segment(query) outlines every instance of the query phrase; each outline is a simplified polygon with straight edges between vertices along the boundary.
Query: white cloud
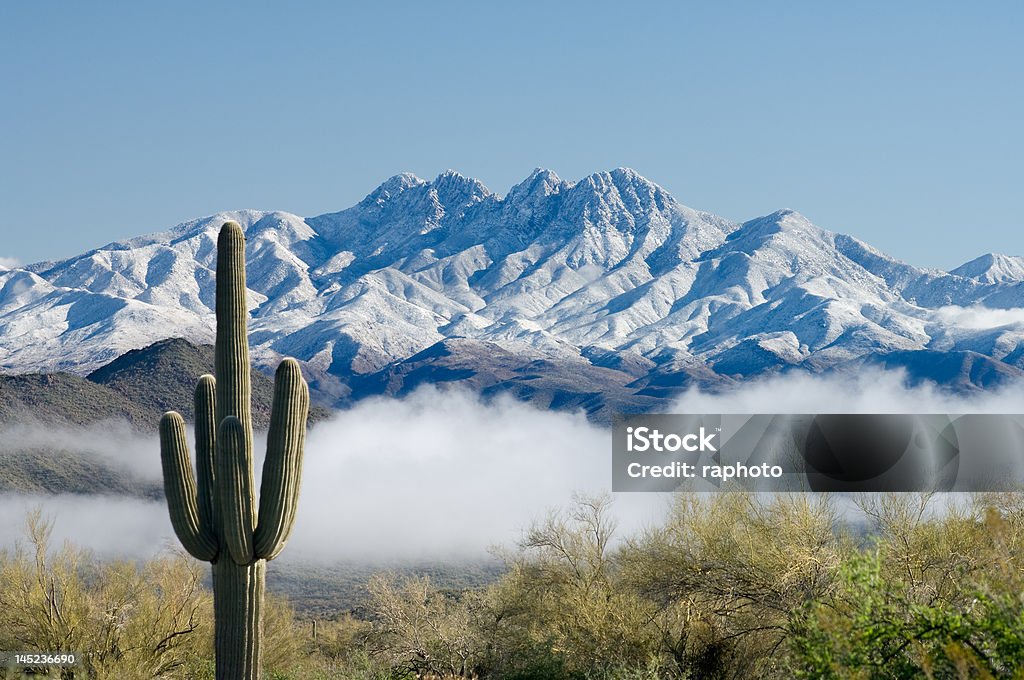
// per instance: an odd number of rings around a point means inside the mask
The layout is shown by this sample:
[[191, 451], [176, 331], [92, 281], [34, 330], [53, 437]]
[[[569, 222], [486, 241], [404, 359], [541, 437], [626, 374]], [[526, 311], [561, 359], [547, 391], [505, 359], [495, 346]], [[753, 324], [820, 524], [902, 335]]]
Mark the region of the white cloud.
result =
[[1024, 385], [1016, 384], [999, 390], [976, 395], [964, 396], [944, 392], [927, 383], [917, 387], [905, 387], [903, 371], [868, 369], [855, 376], [821, 375], [794, 373], [748, 382], [735, 389], [720, 393], [706, 393], [693, 389], [685, 393], [675, 404], [674, 412], [699, 414], [704, 413], [920, 413], [1024, 413]]
[[78, 547], [87, 548], [102, 558], [133, 557], [149, 557], [177, 547], [164, 503], [134, 498], [111, 496], [3, 494], [0, 498], [0, 515], [6, 519], [0, 525], [0, 549], [11, 548], [17, 543], [25, 544], [25, 518], [33, 509], [42, 508], [44, 518], [54, 521], [50, 547], [57, 549], [66, 541]]
[[[506, 398], [486, 405], [473, 395], [425, 388], [402, 400], [376, 399], [367, 401], [311, 429], [307, 442], [298, 519], [286, 553], [290, 559], [375, 559], [483, 557], [492, 544], [512, 545], [526, 527], [552, 507], [568, 504], [574, 491], [594, 493], [611, 488], [611, 441], [609, 431], [587, 421], [583, 415], [544, 411]], [[21, 517], [28, 504], [41, 502], [45, 513], [55, 518], [54, 541], [70, 540], [105, 554], [148, 555], [175, 543], [164, 504], [104, 497], [60, 496], [35, 497], [11, 496], [0, 498], [3, 517]], [[79, 450], [108, 462], [114, 460], [147, 478], [159, 476], [159, 456], [155, 438], [139, 442], [125, 429], [108, 429], [109, 436], [101, 437], [99, 428], [83, 430]], [[614, 508], [624, 534], [660, 517], [668, 499], [658, 494], [617, 494]], [[31, 444], [66, 443], [73, 432], [24, 427], [6, 434]], [[9, 545], [23, 532], [20, 521], [0, 524], [0, 546]], [[263, 436], [257, 435], [257, 450], [262, 453]]]
[[18, 259], [9, 257], [4, 257], [0, 256], [0, 269], [9, 269], [18, 267], [22, 264]]
[[939, 323], [947, 327], [973, 330], [995, 328], [1010, 325], [1024, 325], [1024, 308], [997, 309], [980, 306], [963, 307], [957, 306], [945, 306], [934, 310], [934, 315]]
[[[568, 504], [574, 491], [597, 492], [611, 488], [610, 431], [587, 421], [582, 415], [545, 411], [508, 399], [485, 403], [470, 394], [424, 388], [404, 399], [371, 399], [314, 427], [308, 436], [297, 525], [284, 554], [288, 559], [383, 560], [398, 558], [449, 558], [483, 556], [490, 545], [515, 543], [524, 528], [552, 507]], [[750, 382], [728, 393], [710, 394], [692, 390], [681, 397], [673, 410], [680, 413], [821, 413], [825, 412], [906, 413], [1024, 413], [1024, 385], [969, 398], [952, 396], [929, 387], [905, 388], [899, 372], [870, 371], [855, 377], [826, 377], [797, 374]], [[7, 495], [0, 497], [0, 547], [9, 546], [22, 534], [24, 509], [38, 503], [55, 519], [54, 541], [67, 539], [106, 555], [149, 555], [176, 544], [163, 502], [108, 497]], [[145, 479], [159, 479], [159, 458], [156, 437], [139, 438], [124, 427], [105, 426], [80, 430], [5, 428], [4, 440], [41, 444], [74, 441], [85, 453], [122, 466]], [[660, 519], [670, 498], [664, 493], [616, 494], [613, 509], [624, 535]], [[257, 435], [257, 451], [262, 452], [263, 435]]]
[[[568, 504], [573, 491], [596, 492], [611, 488], [611, 433], [578, 415], [543, 411], [505, 398], [488, 405], [465, 393], [442, 393], [427, 387], [400, 401], [380, 399], [366, 402], [315, 429], [310, 435], [303, 481], [301, 513], [294, 535], [295, 552], [349, 556], [392, 554], [396, 556], [479, 554], [491, 543], [513, 543], [528, 524], [552, 506]], [[663, 509], [663, 499], [643, 494], [619, 494], [615, 508], [626, 531], [651, 519]]]
[[123, 469], [140, 479], [160, 481], [161, 477], [161, 466], [159, 456], [159, 443], [157, 437], [141, 435], [126, 422], [117, 420], [103, 421], [87, 426], [64, 426], [35, 422], [29, 419], [23, 419], [19, 422], [0, 425], [0, 441], [6, 442], [3, 448], [9, 451], [17, 449], [54, 450], [72, 451], [102, 463]]

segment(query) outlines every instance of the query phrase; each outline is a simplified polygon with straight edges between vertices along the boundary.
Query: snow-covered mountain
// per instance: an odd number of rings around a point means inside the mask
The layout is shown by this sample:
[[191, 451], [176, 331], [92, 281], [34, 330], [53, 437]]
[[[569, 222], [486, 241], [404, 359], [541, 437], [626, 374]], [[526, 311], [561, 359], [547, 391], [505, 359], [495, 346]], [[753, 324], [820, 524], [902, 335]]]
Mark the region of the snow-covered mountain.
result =
[[253, 357], [268, 366], [284, 355], [299, 357], [320, 388], [342, 398], [352, 385], [407, 374], [398, 366], [466, 353], [479, 363], [500, 352], [503, 362], [555, 361], [559, 367], [598, 368], [626, 376], [636, 390], [674, 385], [672, 376], [729, 380], [792, 367], [822, 370], [884, 356], [916, 370], [937, 352], [996, 362], [1014, 377], [1024, 363], [1024, 258], [987, 254], [950, 272], [923, 269], [895, 260], [852, 237], [821, 229], [796, 212], [784, 210], [740, 224], [683, 206], [659, 186], [626, 168], [567, 182], [547, 170], [537, 170], [502, 198], [478, 182], [449, 170], [430, 182], [405, 173], [389, 179], [354, 207], [309, 219], [282, 212], [226, 212], [185, 223], [167, 231], [114, 243], [73, 258], [0, 271], [0, 370], [7, 373], [62, 370], [83, 374], [132, 349], [172, 336], [204, 344], [212, 341], [216, 231], [225, 220], [238, 220], [247, 234]]

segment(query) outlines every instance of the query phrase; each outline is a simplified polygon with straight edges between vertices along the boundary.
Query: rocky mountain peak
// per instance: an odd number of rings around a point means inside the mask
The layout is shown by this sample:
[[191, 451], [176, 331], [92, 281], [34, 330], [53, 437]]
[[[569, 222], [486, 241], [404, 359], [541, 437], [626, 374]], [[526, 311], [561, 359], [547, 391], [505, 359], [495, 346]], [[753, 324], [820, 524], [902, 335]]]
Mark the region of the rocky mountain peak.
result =
[[[969, 325], [951, 322], [950, 307], [1024, 308], [1024, 259], [985, 255], [950, 273], [923, 269], [893, 259], [857, 240], [822, 229], [795, 211], [783, 210], [739, 224], [681, 205], [661, 187], [626, 167], [567, 182], [550, 170], [536, 169], [502, 199], [476, 180], [449, 170], [428, 181], [407, 173], [389, 178], [355, 206], [309, 219], [283, 212], [234, 211], [193, 220], [174, 228], [102, 247], [64, 261], [0, 271], [0, 370], [12, 372], [64, 369], [84, 374], [126, 352], [172, 336], [207, 344], [213, 337], [215, 233], [224, 219], [238, 220], [247, 231], [253, 358], [274, 366], [283, 354], [297, 357], [324, 392], [343, 396], [352, 377], [387, 371], [428, 348], [455, 338], [465, 339], [442, 347], [474, 347], [474, 356], [488, 356], [490, 346], [532, 362], [543, 356], [563, 366], [596, 365], [608, 370], [621, 364], [607, 353], [622, 352], [633, 372], [649, 369], [661, 391], [685, 365], [689, 375], [748, 376], [797, 367], [818, 371], [868, 356], [924, 350], [980, 354], [1015, 367], [1024, 367], [1024, 326], [1002, 322], [992, 327], [977, 313]], [[464, 370], [453, 357], [449, 370]], [[528, 380], [512, 370], [509, 380]]]

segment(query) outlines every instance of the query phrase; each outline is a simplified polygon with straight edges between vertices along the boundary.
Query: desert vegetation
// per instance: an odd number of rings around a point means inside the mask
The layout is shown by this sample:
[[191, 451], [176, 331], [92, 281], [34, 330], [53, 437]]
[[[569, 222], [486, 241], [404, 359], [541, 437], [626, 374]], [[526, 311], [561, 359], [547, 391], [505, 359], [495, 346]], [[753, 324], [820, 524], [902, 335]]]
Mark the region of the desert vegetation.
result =
[[[631, 680], [663, 678], [1016, 678], [1024, 674], [1024, 498], [1018, 494], [981, 495], [953, 504], [940, 497], [916, 495], [867, 496], [857, 499], [862, 521], [852, 522], [833, 497], [807, 494], [766, 496], [737, 492], [706, 495], [678, 493], [665, 520], [634, 536], [617, 536], [608, 498], [580, 496], [534, 523], [517, 544], [498, 551], [505, 569], [486, 585], [461, 589], [439, 587], [428, 574], [376, 573], [363, 584], [363, 605], [329, 615], [297, 613], [285, 598], [269, 595], [265, 606], [263, 676], [269, 679], [541, 678]], [[197, 562], [180, 553], [145, 561], [101, 562], [75, 546], [50, 547], [48, 521], [37, 512], [28, 518], [25, 541], [0, 555], [0, 650], [76, 650], [85, 656], [69, 678], [214, 678], [212, 597]]]

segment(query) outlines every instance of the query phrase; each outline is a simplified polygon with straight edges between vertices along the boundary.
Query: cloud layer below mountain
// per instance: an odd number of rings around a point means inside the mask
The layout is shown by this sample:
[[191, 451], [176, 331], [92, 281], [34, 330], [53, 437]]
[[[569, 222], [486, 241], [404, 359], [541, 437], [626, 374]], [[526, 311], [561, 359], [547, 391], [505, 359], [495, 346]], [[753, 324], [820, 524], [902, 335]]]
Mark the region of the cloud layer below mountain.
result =
[[1024, 308], [994, 309], [981, 306], [974, 306], [964, 307], [951, 305], [942, 307], [934, 311], [935, 316], [943, 323], [951, 327], [976, 330], [981, 329], [994, 329], [1009, 326], [1024, 327]]
[[[512, 544], [529, 524], [552, 507], [567, 504], [574, 492], [597, 493], [607, 488], [610, 477], [610, 440], [607, 432], [580, 415], [550, 412], [504, 398], [486, 405], [471, 394], [423, 388], [403, 400], [371, 399], [311, 429], [307, 444], [299, 518], [286, 554], [295, 559], [381, 560], [483, 557], [491, 544]], [[0, 498], [0, 513], [15, 520], [37, 505], [55, 521], [54, 542], [69, 540], [106, 556], [151, 554], [176, 544], [163, 502], [96, 496], [40, 496], [6, 495]], [[19, 427], [4, 432], [33, 445], [71, 446], [80, 441], [82, 454], [128, 468], [135, 474], [159, 480], [157, 442], [130, 436], [126, 430], [101, 438], [97, 432]], [[666, 499], [651, 494], [617, 498], [616, 509], [624, 530], [631, 531], [658, 517]], [[12, 520], [0, 528], [0, 545], [13, 545], [24, 527]]]
[[868, 369], [855, 374], [816, 375], [802, 372], [795, 372], [745, 383], [742, 387], [722, 393], [712, 393], [690, 390], [678, 399], [672, 411], [682, 413], [942, 413], [952, 414], [973, 413], [1024, 413], [1024, 384], [1012, 384], [997, 390], [973, 394], [969, 396], [953, 394], [929, 383], [907, 388], [904, 372], [897, 370]]
[[[574, 491], [597, 493], [610, 487], [610, 433], [579, 414], [555, 413], [503, 398], [486, 404], [471, 394], [424, 388], [402, 400], [371, 399], [315, 427], [309, 434], [298, 523], [285, 554], [289, 560], [342, 560], [439, 559], [484, 556], [489, 545], [514, 543], [524, 528], [551, 508], [568, 504]], [[905, 388], [897, 372], [868, 372], [856, 377], [823, 378], [800, 374], [751, 382], [732, 392], [715, 395], [692, 391], [679, 398], [675, 411], [693, 413], [740, 413], [883, 412], [916, 413], [1024, 412], [1024, 385], [970, 398], [953, 397], [928, 387]], [[0, 497], [0, 547], [12, 547], [23, 531], [19, 518], [36, 505], [54, 520], [54, 544], [67, 540], [92, 549], [102, 556], [147, 556], [176, 545], [163, 503], [122, 497], [7, 495]], [[156, 441], [130, 435], [127, 430], [51, 430], [44, 432], [9, 427], [2, 435], [38, 444], [79, 442], [85, 455], [99, 457], [147, 478], [159, 479]], [[616, 494], [614, 508], [622, 533], [634, 532], [662, 517], [670, 497], [664, 494]]]

